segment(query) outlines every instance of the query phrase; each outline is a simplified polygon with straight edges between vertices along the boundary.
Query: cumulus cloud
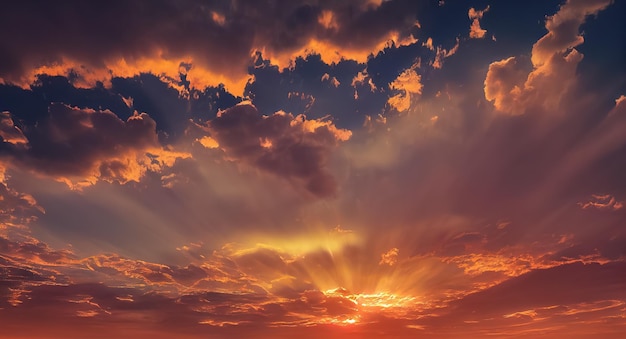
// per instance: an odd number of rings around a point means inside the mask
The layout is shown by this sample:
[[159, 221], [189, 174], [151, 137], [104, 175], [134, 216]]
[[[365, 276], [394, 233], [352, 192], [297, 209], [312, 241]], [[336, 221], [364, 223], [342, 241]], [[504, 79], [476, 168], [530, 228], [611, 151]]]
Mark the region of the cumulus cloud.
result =
[[294, 116], [283, 112], [277, 112], [270, 116], [262, 116], [251, 104], [241, 104], [220, 113], [218, 117], [208, 123], [208, 128], [212, 137], [225, 152], [228, 157], [239, 160], [272, 174], [301, 183], [312, 194], [319, 197], [326, 197], [334, 195], [336, 190], [336, 181], [326, 167], [329, 155], [338, 142], [348, 140], [351, 135], [350, 131], [336, 128], [329, 120], [309, 120], [303, 115]]
[[149, 169], [157, 170], [164, 165], [171, 165], [175, 159], [186, 155], [165, 150], [159, 144], [156, 132], [156, 123], [145, 113], [133, 115], [124, 122], [109, 110], [99, 111], [91, 109], [81, 109], [54, 102], [49, 107], [48, 116], [34, 125], [24, 127], [23, 131], [17, 131], [13, 134], [19, 134], [18, 142], [5, 141], [0, 152], [4, 157], [13, 160], [11, 166], [50, 176], [71, 186], [76, 187], [92, 184], [99, 180], [125, 182], [138, 180]]
[[522, 91], [524, 82], [527, 78], [528, 74], [522, 58], [511, 57], [506, 59], [494, 62], [490, 64], [488, 72], [485, 79], [485, 98], [494, 102], [494, 107], [500, 111], [509, 112], [515, 114], [521, 114], [524, 103], [519, 102]]
[[547, 33], [533, 45], [532, 54], [532, 61], [534, 66], [537, 67], [550, 61], [554, 54], [563, 53], [583, 43], [584, 39], [579, 30], [580, 26], [584, 23], [587, 16], [595, 14], [602, 10], [611, 4], [611, 0], [594, 0], [590, 1], [578, 0], [569, 0], [562, 6], [556, 14], [548, 18], [546, 25]]
[[525, 74], [522, 58], [513, 57], [492, 63], [489, 68], [484, 84], [485, 98], [493, 102], [498, 111], [514, 115], [523, 114], [529, 109], [541, 109], [555, 111], [564, 96], [576, 82], [576, 68], [584, 56], [574, 48], [585, 41], [579, 33], [580, 26], [584, 23], [587, 16], [595, 14], [609, 5], [611, 1], [607, 0], [593, 1], [583, 1], [571, 0], [562, 5], [558, 12], [547, 19], [546, 24], [547, 33], [533, 45], [531, 58], [532, 68], [529, 73]]

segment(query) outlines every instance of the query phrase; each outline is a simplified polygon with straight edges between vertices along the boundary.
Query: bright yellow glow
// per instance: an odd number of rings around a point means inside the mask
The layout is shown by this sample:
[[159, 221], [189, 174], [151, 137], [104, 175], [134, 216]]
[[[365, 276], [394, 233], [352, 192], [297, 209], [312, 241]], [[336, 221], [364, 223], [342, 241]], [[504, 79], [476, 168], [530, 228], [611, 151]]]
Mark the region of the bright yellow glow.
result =
[[380, 309], [403, 308], [414, 306], [416, 303], [416, 298], [408, 296], [401, 296], [386, 292], [381, 292], [370, 294], [347, 294], [345, 290], [341, 288], [336, 288], [324, 292], [325, 295], [330, 296], [339, 296], [347, 299], [351, 301], [356, 305], [360, 307], [361, 310], [374, 309]]
[[325, 250], [332, 253], [338, 252], [347, 245], [356, 245], [360, 243], [360, 237], [355, 233], [351, 231], [340, 229], [334, 229], [329, 232], [320, 232], [288, 237], [272, 237], [265, 235], [259, 235], [251, 236], [248, 241], [243, 242], [241, 249], [235, 251], [234, 255], [239, 255], [253, 251], [259, 248], [265, 248], [272, 249], [289, 254], [293, 256], [301, 256], [305, 254], [321, 250]]
[[418, 302], [415, 297], [397, 295], [386, 292], [381, 292], [369, 294], [352, 294], [343, 288], [335, 288], [323, 292], [328, 298], [340, 298], [353, 303], [355, 314], [345, 315], [347, 314], [329, 317], [325, 317], [315, 320], [315, 323], [322, 324], [331, 324], [341, 326], [346, 326], [364, 324], [368, 323], [368, 320], [373, 316], [384, 314], [396, 317], [405, 315], [410, 311], [423, 303]]
[[348, 324], [354, 324], [358, 321], [357, 320], [353, 318], [349, 318], [345, 320], [344, 319], [343, 323]]

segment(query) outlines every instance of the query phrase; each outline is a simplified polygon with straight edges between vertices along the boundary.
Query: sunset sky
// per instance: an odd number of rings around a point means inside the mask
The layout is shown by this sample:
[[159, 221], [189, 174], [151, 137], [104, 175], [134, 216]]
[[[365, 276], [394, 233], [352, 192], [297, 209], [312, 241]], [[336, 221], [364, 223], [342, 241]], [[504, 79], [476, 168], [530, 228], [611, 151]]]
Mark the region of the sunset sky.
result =
[[0, 4], [0, 338], [603, 338], [624, 338], [626, 327], [626, 1], [596, 0], [497, 1], [413, 0], [185, 0], [41, 1], [21, 0]]

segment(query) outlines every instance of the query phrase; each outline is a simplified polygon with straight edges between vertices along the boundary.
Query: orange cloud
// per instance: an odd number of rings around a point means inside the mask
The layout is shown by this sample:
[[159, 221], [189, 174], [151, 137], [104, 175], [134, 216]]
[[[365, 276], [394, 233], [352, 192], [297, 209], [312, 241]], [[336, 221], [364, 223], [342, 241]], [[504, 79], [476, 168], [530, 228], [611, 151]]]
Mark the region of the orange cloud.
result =
[[468, 11], [468, 15], [471, 20], [472, 18], [472, 23], [470, 27], [470, 38], [483, 39], [487, 32], [488, 31], [481, 28], [479, 20], [482, 19], [483, 15], [489, 10], [489, 5], [483, 10], [476, 10], [472, 8]]
[[520, 97], [523, 90], [523, 83], [527, 78], [528, 74], [523, 64], [516, 57], [511, 57], [506, 59], [494, 62], [490, 64], [489, 69], [484, 82], [485, 86], [484, 90], [486, 99], [494, 102], [494, 106], [498, 111], [510, 112], [514, 114], [521, 114], [523, 105]]
[[441, 46], [437, 46], [436, 49], [435, 59], [431, 62], [432, 67], [436, 69], [441, 69], [443, 66], [444, 59], [456, 54], [460, 45], [460, 40], [458, 37], [456, 40], [456, 44], [450, 49], [449, 50], [445, 49]]
[[[133, 328], [158, 328], [164, 333], [177, 333], [182, 325], [192, 337], [207, 331], [228, 331], [229, 335], [241, 335], [251, 324], [257, 330], [274, 335], [285, 329], [297, 329], [299, 333], [316, 337], [325, 328], [339, 338], [346, 329], [365, 337], [374, 330], [411, 337], [418, 331], [448, 333], [451, 323], [465, 333], [495, 333], [512, 324], [521, 331], [535, 331], [525, 320], [546, 321], [537, 327], [554, 326], [564, 317], [589, 317], [590, 321], [601, 319], [598, 314], [614, 317], [623, 307], [620, 273], [625, 263], [619, 261], [583, 264], [579, 262], [541, 266], [536, 258], [493, 256], [456, 257], [450, 262], [461, 266], [470, 277], [455, 276], [446, 263], [434, 257], [426, 257], [397, 260], [398, 248], [391, 248], [381, 258], [394, 264], [372, 262], [377, 271], [375, 278], [381, 279], [375, 291], [353, 290], [339, 286], [321, 289], [310, 281], [320, 278], [325, 270], [338, 283], [362, 285], [364, 281], [351, 281], [334, 270], [342, 263], [363, 279], [370, 279], [366, 266], [356, 267], [350, 264], [349, 253], [354, 250], [350, 244], [340, 249], [313, 251], [295, 256], [277, 249], [259, 247], [240, 250], [228, 245], [203, 257], [200, 263], [183, 266], [169, 265], [126, 258], [114, 254], [100, 255], [79, 259], [70, 251], [56, 251], [36, 240], [19, 244], [0, 237], [0, 272], [11, 279], [9, 294], [0, 289], [0, 305], [4, 305], [3, 318], [22, 324], [21, 315], [44, 312], [62, 325], [82, 324], [79, 319], [91, 318], [91, 326], [108, 325], [116, 331], [131, 319]], [[412, 294], [387, 289], [390, 275], [396, 282], [421, 287]], [[484, 277], [491, 272], [505, 272], [509, 277]], [[331, 235], [352, 235], [337, 227]], [[57, 327], [49, 327], [46, 333], [56, 333]], [[473, 284], [459, 285], [462, 280], [472, 280]], [[200, 243], [187, 248], [201, 249]], [[8, 259], [11, 270], [3, 263]], [[362, 255], [370, 249], [362, 247]], [[91, 283], [95, 278], [102, 283]]]
[[526, 255], [512, 256], [508, 256], [496, 254], [470, 254], [457, 257], [443, 259], [444, 261], [454, 263], [464, 270], [465, 274], [472, 275], [479, 275], [488, 272], [501, 272], [509, 276], [518, 276], [525, 273], [542, 266], [538, 265], [537, 260], [534, 256]]
[[399, 252], [398, 248], [393, 248], [388, 251], [384, 253], [381, 255], [381, 259], [379, 263], [379, 265], [383, 265], [383, 264], [387, 265], [392, 266], [396, 264], [398, 259], [397, 259]]
[[23, 88], [28, 88], [36, 80], [38, 75], [43, 74], [54, 76], [64, 76], [72, 79], [72, 84], [78, 88], [94, 88], [98, 82], [102, 82], [106, 87], [110, 87], [112, 77], [133, 77], [145, 73], [151, 73], [156, 75], [171, 86], [182, 92], [182, 88], [176, 83], [180, 77], [182, 64], [191, 65], [190, 69], [183, 71], [192, 88], [201, 89], [211, 86], [215, 87], [222, 83], [228, 91], [237, 95], [243, 95], [245, 87], [252, 77], [243, 69], [235, 71], [214, 69], [207, 67], [192, 57], [188, 56], [176, 58], [171, 58], [160, 52], [153, 55], [149, 55], [138, 58], [103, 60], [96, 65], [85, 64], [67, 57], [63, 57], [57, 62], [36, 67], [16, 78], [0, 78], [0, 83], [9, 83], [16, 84]]
[[514, 115], [523, 114], [528, 107], [538, 107], [556, 112], [562, 99], [576, 80], [576, 68], [584, 56], [574, 48], [585, 41], [578, 31], [587, 16], [592, 15], [603, 9], [611, 3], [607, 0], [590, 3], [583, 3], [573, 0], [564, 4], [554, 16], [548, 18], [546, 25], [547, 33], [533, 45], [531, 58], [532, 64], [532, 70], [526, 75], [519, 58], [513, 57], [492, 63], [489, 68], [484, 84], [485, 98], [493, 102], [498, 111]]
[[590, 2], [577, 0], [570, 0], [561, 6], [558, 12], [554, 15], [548, 18], [545, 25], [548, 33], [538, 40], [533, 46], [531, 59], [534, 66], [538, 67], [550, 61], [554, 54], [562, 53], [583, 43], [584, 39], [579, 31], [579, 27], [584, 23], [587, 16], [595, 14], [604, 9], [611, 4], [611, 0], [594, 1]]
[[422, 42], [422, 46], [427, 47], [429, 49], [433, 51], [435, 50], [433, 43], [433, 41], [431, 37], [429, 37], [423, 44]]
[[578, 205], [583, 209], [594, 208], [602, 210], [618, 210], [623, 208], [624, 201], [617, 201], [615, 197], [611, 195], [597, 195], [593, 194], [591, 200], [587, 202], [579, 202]]
[[405, 112], [411, 108], [412, 100], [415, 100], [418, 96], [422, 94], [422, 90], [423, 86], [421, 82], [421, 76], [415, 71], [416, 65], [402, 72], [390, 85], [390, 88], [399, 92], [397, 95], [391, 96], [388, 100], [388, 104], [393, 108], [400, 112]]
[[337, 30], [339, 29], [339, 25], [337, 21], [333, 12], [329, 10], [325, 10], [320, 13], [318, 20], [319, 24], [323, 26], [325, 29], [332, 30]]
[[315, 38], [310, 40], [297, 49], [289, 51], [273, 51], [266, 48], [262, 48], [258, 50], [264, 57], [270, 60], [281, 69], [289, 67], [293, 61], [298, 57], [314, 54], [319, 54], [322, 60], [327, 64], [336, 64], [343, 60], [353, 60], [364, 64], [370, 56], [375, 55], [390, 46], [407, 46], [418, 42], [412, 35], [403, 36], [397, 31], [392, 31], [383, 36], [379, 37], [378, 40], [373, 40], [362, 46], [358, 45], [353, 45], [349, 43], [339, 44], [329, 40], [323, 40]]
[[2, 141], [13, 144], [26, 144], [28, 141], [20, 129], [15, 125], [11, 116], [9, 112], [0, 112], [0, 138], [2, 138]]
[[339, 87], [340, 83], [337, 79], [336, 77], [329, 77], [331, 76], [327, 73], [326, 73], [322, 76], [321, 80], [322, 82], [327, 81], [329, 81], [335, 88]]

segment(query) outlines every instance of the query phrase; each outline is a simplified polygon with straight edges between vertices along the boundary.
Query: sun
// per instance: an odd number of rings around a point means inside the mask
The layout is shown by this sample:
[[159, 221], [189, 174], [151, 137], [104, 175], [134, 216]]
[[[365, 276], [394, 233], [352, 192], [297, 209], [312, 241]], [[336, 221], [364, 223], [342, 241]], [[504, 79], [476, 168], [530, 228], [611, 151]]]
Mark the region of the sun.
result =
[[411, 296], [401, 296], [390, 292], [362, 293], [353, 294], [343, 288], [334, 288], [336, 289], [331, 289], [324, 292], [325, 296], [341, 297], [350, 300], [360, 309], [365, 311], [375, 309], [400, 309], [410, 307], [418, 304], [416, 298]]
[[344, 324], [351, 325], [355, 324], [359, 321], [357, 319], [353, 318], [348, 318], [343, 321]]
[[388, 292], [364, 293], [351, 293], [344, 288], [336, 288], [322, 292], [328, 297], [341, 298], [352, 304], [355, 313], [350, 315], [342, 315], [321, 320], [322, 323], [344, 326], [358, 325], [367, 323], [373, 316], [384, 314], [396, 316], [405, 315], [411, 311], [419, 307], [421, 303], [417, 299], [416, 297], [399, 295]]

